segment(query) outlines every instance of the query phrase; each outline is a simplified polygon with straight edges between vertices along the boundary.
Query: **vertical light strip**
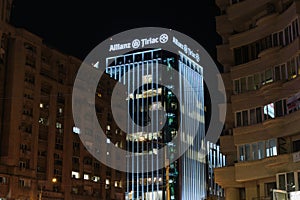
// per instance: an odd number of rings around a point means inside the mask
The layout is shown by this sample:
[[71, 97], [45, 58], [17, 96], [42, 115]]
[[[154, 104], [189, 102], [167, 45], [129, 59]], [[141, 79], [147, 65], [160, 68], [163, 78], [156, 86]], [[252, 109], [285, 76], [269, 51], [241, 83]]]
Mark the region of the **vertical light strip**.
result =
[[[142, 199], [146, 199], [145, 198], [144, 194], [145, 196], [144, 186], [145, 188], [144, 181], [144, 141], [142, 141], [142, 168], [143, 170], [141, 176], [142, 174], [142, 181], [141, 185], [142, 189]], [[144, 119], [145, 121], [144, 112], [145, 114], [145, 109], [144, 98], [142, 101], [142, 110], [143, 108], [142, 115], [142, 133], [144, 138], [144, 127], [143, 125], [145, 124]], [[142, 83], [142, 96], [144, 92], [144, 78], [143, 78], [145, 74], [144, 73], [144, 56], [143, 54], [142, 61], [142, 68], [141, 73], [142, 81], [141, 79]]]
[[[183, 102], [182, 85], [182, 64], [179, 59], [178, 63], [179, 67], [179, 85], [180, 91], [179, 89], [180, 96], [179, 100], [180, 100], [179, 102], [181, 106], [180, 107], [180, 134], [181, 132], [180, 137], [181, 141], [183, 141], [183, 127], [184, 127], [183, 120], [183, 111], [184, 105], [180, 102]], [[183, 164], [181, 167], [182, 171], [182, 175], [181, 176], [185, 177], [185, 167]], [[183, 187], [185, 185], [184, 181], [185, 180], [181, 179]], [[184, 190], [181, 191], [182, 198], [184, 195]], [[182, 55], [180, 55], [181, 59], [182, 61]], [[183, 149], [180, 149], [180, 153], [182, 150]], [[180, 146], [179, 148], [181, 148]]]
[[[155, 166], [154, 159], [154, 132], [155, 134], [154, 129], [154, 127], [153, 120], [154, 122], [153, 118], [154, 120], [153, 108], [151, 111], [151, 127], [152, 139], [151, 144], [152, 142], [152, 156], [151, 163], [152, 161], [151, 176], [151, 185], [152, 199], [154, 199], [154, 185], [153, 181], [154, 177], [154, 164]], [[151, 102], [153, 106], [153, 99], [154, 101], [153, 94], [153, 88], [154, 86], [153, 79], [152, 77], [151, 87], [152, 93], [151, 98]], [[151, 64], [151, 74], [153, 78], [154, 75], [154, 62], [152, 59]]]
[[[201, 70], [200, 67], [200, 74], [195, 71], [197, 66], [188, 59], [181, 55], [181, 60], [179, 65], [180, 73], [189, 84], [180, 83], [183, 88], [183, 101], [181, 100], [182, 105], [183, 103], [183, 113], [184, 111], [183, 120], [183, 124], [181, 121], [181, 125], [183, 128], [183, 134], [186, 140], [190, 140], [191, 136], [195, 134], [196, 135], [194, 139], [193, 144], [182, 156], [182, 166], [183, 170], [182, 177], [182, 186], [183, 184], [181, 199], [201, 199], [205, 198], [206, 189], [205, 188], [205, 164], [203, 160], [198, 154], [201, 149], [203, 145], [202, 141], [204, 137], [205, 133], [204, 126], [204, 115], [203, 106], [199, 107], [198, 102], [196, 102], [196, 99], [202, 103], [204, 102], [203, 93], [203, 85], [202, 81], [203, 81]], [[199, 122], [199, 115], [201, 120]], [[198, 125], [200, 125], [198, 130]], [[192, 141], [185, 141], [190, 142]]]
[[[135, 192], [134, 188], [136, 183], [134, 175], [135, 175], [135, 160], [134, 155], [135, 157], [134, 149], [135, 145], [134, 144], [134, 138], [133, 138], [131, 144], [132, 142], [132, 191], [134, 192], [133, 195], [133, 200], [135, 199], [136, 192]], [[132, 65], [132, 70], [130, 71], [134, 72], [132, 74], [132, 88], [129, 94], [131, 93], [133, 94], [132, 107], [132, 119], [134, 119], [134, 102], [135, 98], [134, 93], [135, 82], [135, 78], [134, 74], [135, 70], [134, 61]], [[135, 125], [134, 120], [130, 123], [132, 123], [132, 131], [131, 129], [132, 136], [134, 136], [134, 131]]]
[[[158, 65], [158, 60], [155, 60], [155, 66], [156, 70], [155, 74], [156, 78], [156, 103], [158, 103], [158, 79], [159, 81], [158, 76], [159, 76]], [[156, 121], [157, 121], [155, 130], [157, 135], [156, 144], [157, 142], [157, 151], [158, 149], [159, 142], [158, 131], [159, 133], [158, 126], [159, 121], [160, 123], [159, 118], [158, 111], [156, 111]], [[158, 166], [159, 160], [157, 159], [159, 159], [157, 155], [156, 156], [156, 170], [157, 168], [156, 175], [156, 179], [158, 178], [159, 174]], [[159, 188], [159, 185], [157, 180], [156, 184], [157, 196], [158, 199]], [[154, 180], [153, 181], [154, 183]]]
[[[139, 98], [137, 98], [136, 103], [138, 105], [135, 105], [136, 111], [135, 109], [136, 115], [136, 120], [137, 124], [135, 133], [138, 133], [139, 131], [139, 113]], [[134, 88], [138, 95], [139, 93], [138, 89], [139, 85], [139, 73], [140, 69], [139, 68], [140, 66], [138, 61], [136, 64], [136, 75], [137, 73], [136, 80], [136, 87], [134, 87]], [[136, 166], [137, 172], [139, 172], [139, 142], [139, 138], [137, 138], [137, 150], [138, 156], [136, 156]], [[139, 197], [139, 177], [140, 173], [137, 173], [136, 174], [136, 184], [137, 192], [136, 190], [137, 196], [137, 200]]]
[[[128, 169], [129, 167], [129, 163], [132, 162], [129, 152], [130, 141], [129, 137], [131, 136], [129, 135], [125, 136], [127, 137], [127, 155]], [[128, 74], [127, 82], [128, 80], [127, 85], [127, 92], [129, 98], [130, 92], [130, 74], [131, 68], [130, 70], [130, 65], [128, 65], [128, 71], [127, 76]], [[131, 174], [127, 173], [127, 187], [128, 195], [130, 191], [129, 190], [131, 179], [129, 176]], [[130, 116], [127, 116], [127, 133], [129, 132], [130, 124], [131, 123]], [[127, 103], [128, 108], [127, 108], [129, 112], [130, 104], [130, 98]], [[127, 170], [130, 171], [130, 169]]]
[[[149, 167], [148, 169], [149, 165], [149, 156], [147, 156], [147, 178], [146, 182], [147, 188], [147, 194], [149, 194], [149, 186], [148, 182], [149, 174]], [[148, 96], [148, 92], [146, 94], [147, 101], [146, 103], [148, 111], [147, 109], [147, 116], [148, 114], [147, 118], [148, 120], [149, 114], [149, 109]], [[148, 77], [149, 74], [149, 61], [147, 61], [146, 66], [146, 71], [147, 69], [146, 73]], [[149, 126], [147, 126], [147, 137], [149, 141], [150, 134], [149, 133]], [[149, 142], [148, 140], [147, 143], [147, 153], [149, 153]], [[148, 91], [149, 87], [148, 85], [148, 81], [147, 84], [146, 90]]]

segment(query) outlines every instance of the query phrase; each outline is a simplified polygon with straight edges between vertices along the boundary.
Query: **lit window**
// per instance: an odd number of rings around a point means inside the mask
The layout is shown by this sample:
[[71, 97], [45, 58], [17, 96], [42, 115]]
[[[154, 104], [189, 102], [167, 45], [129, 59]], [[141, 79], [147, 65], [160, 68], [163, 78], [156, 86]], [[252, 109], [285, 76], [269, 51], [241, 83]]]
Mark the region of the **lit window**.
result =
[[109, 131], [110, 131], [110, 127], [111, 129], [110, 125], [107, 125], [106, 129]]
[[73, 133], [80, 134], [80, 129], [79, 128], [74, 126], [73, 129]]
[[40, 103], [40, 108], [43, 108], [44, 107], [43, 103]]
[[117, 187], [118, 187], [118, 181], [115, 181], [115, 182], [114, 186]]
[[39, 123], [45, 125], [47, 125], [47, 119], [42, 117], [39, 119]]
[[268, 104], [264, 106], [264, 114], [265, 118], [264, 118], [265, 120], [270, 119], [275, 117], [274, 109], [274, 105], [275, 104], [272, 103]]
[[276, 156], [277, 154], [277, 140], [275, 139], [269, 139], [271, 140], [267, 140], [266, 143], [266, 157]]
[[89, 180], [90, 177], [89, 174], [84, 174], [84, 180]]
[[60, 122], [56, 122], [56, 128], [61, 129], [62, 128], [62, 124]]
[[93, 176], [92, 179], [94, 182], [99, 182], [100, 181], [100, 177], [98, 176]]
[[105, 184], [108, 185], [110, 184], [110, 180], [108, 179], [106, 179]]
[[80, 177], [80, 176], [79, 172], [73, 171], [72, 172], [72, 178], [74, 178], [79, 179]]
[[7, 178], [5, 177], [0, 177], [0, 184], [6, 184], [7, 182]]

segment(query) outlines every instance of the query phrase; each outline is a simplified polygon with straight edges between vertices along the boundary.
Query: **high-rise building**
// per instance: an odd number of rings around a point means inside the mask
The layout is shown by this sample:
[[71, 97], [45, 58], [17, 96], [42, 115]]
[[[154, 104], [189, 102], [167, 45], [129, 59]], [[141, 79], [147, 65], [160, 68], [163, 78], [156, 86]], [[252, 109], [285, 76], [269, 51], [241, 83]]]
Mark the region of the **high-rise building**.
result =
[[215, 178], [214, 171], [215, 168], [224, 167], [226, 166], [226, 157], [220, 151], [220, 146], [211, 142], [208, 141], [207, 144], [207, 196], [209, 200], [214, 200], [212, 199], [219, 200], [223, 200], [225, 195], [224, 193], [224, 189], [219, 185], [215, 182]]
[[216, 17], [216, 28], [223, 41], [217, 48], [218, 59], [224, 68], [223, 79], [227, 87], [228, 103], [228, 111], [223, 135], [220, 139], [220, 151], [227, 156], [227, 167], [215, 168], [215, 181], [225, 189], [225, 195], [227, 200], [244, 199], [248, 200], [271, 199], [275, 190], [291, 193], [300, 190], [300, 174], [299, 149], [300, 145], [299, 104], [300, 91], [299, 82], [300, 69], [299, 42], [299, 22], [300, 2], [291, 0], [262, 0], [258, 1], [246, 0], [215, 0], [220, 10], [220, 15]]
[[[179, 51], [178, 55], [159, 48], [153, 49], [144, 49], [107, 58], [107, 62], [106, 73], [124, 85], [125, 98], [123, 100], [125, 105], [128, 105], [129, 116], [124, 120], [128, 120], [127, 129], [127, 149], [128, 153], [127, 166], [127, 170], [126, 199], [138, 200], [139, 199], [151, 200], [158, 199], [163, 200], [178, 199], [182, 200], [187, 199], [206, 199], [206, 175], [205, 156], [201, 156], [201, 148], [205, 149], [204, 136], [205, 136], [204, 123], [204, 109], [203, 68], [189, 57]], [[168, 161], [175, 157], [179, 148], [176, 143], [171, 140], [180, 136], [182, 141], [189, 140], [194, 133], [196, 135], [192, 146], [179, 158], [172, 162]], [[198, 104], [189, 93], [193, 92], [191, 86], [197, 93]], [[160, 162], [167, 163], [167, 166], [159, 169], [157, 167]], [[163, 157], [158, 153], [164, 146], [165, 148]], [[189, 85], [181, 81], [182, 76], [188, 81]], [[166, 73], [158, 67], [160, 65], [166, 68]], [[175, 88], [179, 91], [177, 95], [171, 90]], [[162, 79], [164, 84], [160, 84]], [[116, 44], [118, 41], [113, 40]]]
[[[7, 23], [11, 1], [2, 0], [0, 4], [0, 95], [0, 199], [120, 199], [124, 199], [125, 187], [125, 173], [112, 169], [101, 163], [89, 153], [78, 136], [82, 133], [93, 132], [92, 128], [86, 127], [75, 127], [72, 112], [72, 90], [77, 71], [83, 61], [63, 53], [46, 45], [41, 38], [23, 29], [16, 28]], [[108, 99], [113, 79], [108, 79], [103, 86], [99, 87], [95, 95], [97, 116], [101, 126], [106, 127], [110, 142], [121, 148], [125, 143], [125, 136], [116, 126], [111, 116]], [[89, 112], [83, 116], [88, 120]]]

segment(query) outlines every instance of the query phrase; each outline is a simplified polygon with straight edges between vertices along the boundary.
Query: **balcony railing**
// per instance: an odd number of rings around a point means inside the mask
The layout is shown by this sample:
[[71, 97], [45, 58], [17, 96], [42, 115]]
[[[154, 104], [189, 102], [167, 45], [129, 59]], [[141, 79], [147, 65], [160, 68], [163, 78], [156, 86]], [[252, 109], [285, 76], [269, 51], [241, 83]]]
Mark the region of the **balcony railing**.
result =
[[265, 196], [266, 197], [257, 197], [251, 199], [253, 200], [270, 200], [273, 198], [269, 197]]

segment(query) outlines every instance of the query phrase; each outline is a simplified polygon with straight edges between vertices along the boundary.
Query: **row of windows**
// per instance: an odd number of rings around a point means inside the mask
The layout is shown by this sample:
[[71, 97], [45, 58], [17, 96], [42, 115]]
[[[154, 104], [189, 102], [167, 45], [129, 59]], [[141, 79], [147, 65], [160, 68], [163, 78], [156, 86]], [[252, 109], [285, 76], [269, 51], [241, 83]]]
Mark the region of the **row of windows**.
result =
[[[99, 170], [100, 168], [100, 163], [98, 162], [94, 162], [93, 163], [92, 158], [88, 157], [84, 157], [83, 162], [85, 165], [91, 165], [93, 164], [95, 170]], [[72, 159], [72, 164], [74, 165], [78, 165], [80, 162], [80, 158], [75, 156], [73, 156]]]
[[[86, 180], [91, 180], [95, 182], [101, 182], [101, 178], [98, 176], [92, 176], [88, 173], [84, 173], [83, 175], [83, 179]], [[80, 179], [80, 173], [76, 171], [72, 171], [72, 178], [79, 179]], [[114, 185], [116, 187], [118, 187], [122, 188], [122, 181], [120, 180], [115, 180]], [[111, 183], [110, 184], [110, 180], [111, 179], [107, 178], [105, 180], [105, 185], [110, 185]]]
[[287, 27], [264, 38], [249, 44], [234, 49], [234, 51], [235, 65], [239, 65], [254, 60], [258, 58], [259, 53], [269, 48], [281, 46], [286, 46], [288, 45], [296, 39], [299, 35], [299, 28], [298, 19], [296, 19], [290, 23]]
[[270, 103], [261, 107], [254, 108], [241, 111], [235, 113], [235, 123], [236, 127], [246, 126], [255, 124], [260, 123], [265, 120], [272, 119], [274, 118], [283, 116], [299, 110], [300, 108], [300, 92], [288, 98], [280, 100], [273, 103]]
[[269, 140], [256, 142], [254, 143], [239, 145], [238, 148], [238, 155], [239, 161], [243, 161], [256, 160], [262, 159], [266, 157], [276, 156], [277, 154], [277, 139], [271, 139]]
[[266, 84], [271, 83], [275, 81], [286, 80], [290, 80], [295, 78], [300, 75], [300, 56], [297, 56], [292, 58], [285, 63], [275, 66], [264, 71], [260, 73], [258, 73], [245, 77], [240, 78], [235, 80], [233, 80], [233, 93], [235, 94], [244, 93], [248, 91], [251, 91], [259, 89], [262, 86]]

